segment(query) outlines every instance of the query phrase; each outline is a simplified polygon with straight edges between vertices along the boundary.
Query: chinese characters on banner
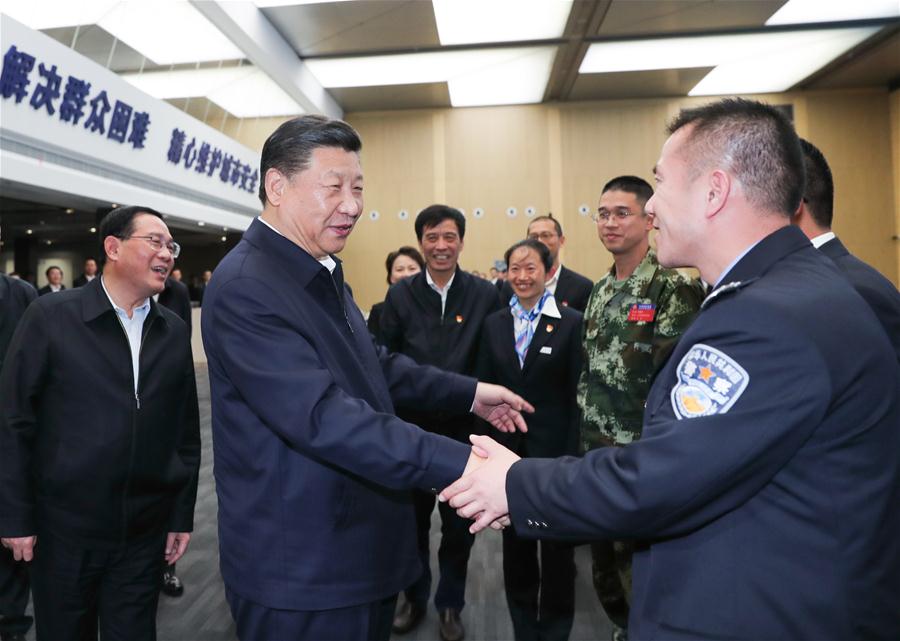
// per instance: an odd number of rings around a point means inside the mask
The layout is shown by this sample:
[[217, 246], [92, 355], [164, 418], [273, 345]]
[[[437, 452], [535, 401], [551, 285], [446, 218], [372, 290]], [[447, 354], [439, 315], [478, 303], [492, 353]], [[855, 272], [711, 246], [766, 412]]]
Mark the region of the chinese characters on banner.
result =
[[[150, 130], [151, 121], [149, 113], [135, 111], [132, 106], [118, 99], [113, 100], [103, 88], [95, 87], [92, 95], [92, 83], [71, 75], [67, 76], [65, 86], [56, 64], [48, 65], [13, 45], [4, 53], [2, 71], [0, 75], [0, 95], [4, 99], [14, 99], [18, 105], [31, 93], [27, 104], [33, 109], [60, 120], [123, 145], [128, 143], [136, 150], [143, 150]], [[167, 161], [188, 171], [211, 178], [216, 175], [222, 183], [250, 193], [256, 193], [259, 176], [258, 169], [204, 141], [198, 142], [196, 136], [189, 139], [186, 131], [173, 128], [167, 154]], [[33, 74], [37, 62], [37, 75]]]

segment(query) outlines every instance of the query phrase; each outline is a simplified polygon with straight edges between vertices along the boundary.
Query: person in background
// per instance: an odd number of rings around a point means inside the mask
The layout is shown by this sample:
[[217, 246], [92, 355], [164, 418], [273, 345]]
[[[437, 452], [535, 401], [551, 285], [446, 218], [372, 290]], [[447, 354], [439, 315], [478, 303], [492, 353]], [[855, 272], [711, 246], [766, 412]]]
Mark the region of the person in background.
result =
[[[458, 209], [443, 204], [434, 204], [422, 210], [416, 218], [415, 229], [426, 267], [421, 273], [400, 281], [390, 288], [386, 297], [381, 323], [384, 345], [392, 352], [406, 355], [418, 363], [432, 365], [449, 372], [471, 376], [474, 372], [481, 328], [487, 315], [503, 307], [496, 287], [465, 272], [459, 265], [459, 257], [464, 248], [466, 219]], [[441, 538], [438, 554], [439, 577], [433, 600], [439, 616], [439, 633], [443, 641], [461, 641], [465, 634], [460, 612], [464, 609], [468, 561], [474, 538], [468, 531], [468, 524], [445, 505], [440, 504]], [[404, 592], [405, 599], [399, 604], [393, 626], [394, 633], [405, 633], [418, 626], [425, 615], [432, 587], [429, 532], [436, 499], [434, 494], [418, 491], [415, 495], [419, 557], [425, 570]], [[469, 412], [430, 412], [419, 406], [400, 403], [397, 408], [400, 417], [427, 430], [466, 443], [475, 424]]]
[[[417, 274], [425, 268], [425, 262], [419, 251], [410, 246], [402, 246], [397, 250], [389, 253], [385, 262], [387, 273], [387, 281], [390, 286], [403, 278]], [[381, 342], [380, 320], [384, 304], [383, 301], [375, 304], [371, 309], [367, 322], [368, 329], [376, 339]]]
[[[0, 641], [25, 641], [26, 635], [33, 622], [33, 618], [25, 614], [29, 598], [30, 584], [27, 562], [15, 560], [12, 553], [4, 549], [0, 551]], [[37, 290], [26, 281], [0, 273], [0, 371], [13, 334], [19, 321], [29, 304], [38, 297]]]
[[55, 265], [47, 268], [45, 273], [48, 284], [38, 290], [39, 296], [62, 291], [66, 289], [62, 282], [63, 276], [63, 272], [61, 268]]
[[171, 273], [170, 276], [172, 279], [180, 283], [183, 282], [183, 278], [182, 271], [178, 268], [174, 268]]
[[792, 222], [802, 230], [816, 248], [828, 256], [875, 313], [891, 341], [900, 363], [900, 294], [895, 286], [877, 270], [851, 254], [831, 229], [834, 206], [834, 185], [831, 170], [822, 152], [810, 142], [801, 138], [800, 143], [803, 151], [806, 180], [806, 191]]
[[[159, 304], [164, 306], [176, 313], [187, 325], [189, 337], [192, 333], [192, 314], [190, 297], [188, 287], [180, 281], [181, 272], [177, 269], [173, 269], [171, 274], [166, 280], [164, 288], [155, 298]], [[176, 574], [176, 564], [163, 561], [164, 566], [160, 588], [163, 594], [172, 597], [182, 596], [184, 589], [183, 583]], [[179, 278], [174, 278], [177, 271]]]
[[[550, 249], [539, 240], [525, 239], [513, 245], [505, 254], [509, 283], [514, 293], [508, 307], [487, 316], [482, 329], [476, 374], [480, 380], [500, 384], [530, 400], [536, 412], [528, 418], [528, 432], [501, 434], [496, 438], [521, 457], [553, 457], [578, 454], [579, 420], [576, 392], [582, 359], [581, 334], [582, 314], [573, 308], [557, 305], [554, 295], [546, 287], [545, 280], [553, 264]], [[503, 572], [506, 595], [516, 641], [566, 641], [572, 627], [575, 603], [575, 576], [574, 547], [569, 543], [546, 540], [537, 541], [520, 538], [514, 530], [503, 530]]]
[[92, 257], [89, 257], [85, 259], [83, 267], [83, 273], [76, 278], [73, 283], [73, 287], [80, 287], [85, 285], [98, 276], [98, 267], [96, 259]]
[[[594, 286], [586, 309], [583, 342], [585, 361], [577, 395], [582, 414], [581, 440], [584, 451], [607, 446], [620, 447], [640, 438], [645, 401], [654, 377], [700, 308], [703, 295], [700, 283], [659, 265], [649, 237], [653, 221], [644, 209], [654, 190], [645, 180], [635, 176], [619, 176], [607, 182], [602, 189], [598, 209], [593, 216], [601, 243], [613, 255], [613, 264], [606, 276]], [[628, 605], [631, 598], [631, 559], [634, 545], [629, 541], [599, 540], [591, 544], [593, 580], [598, 599], [614, 625], [614, 640], [627, 639]]]

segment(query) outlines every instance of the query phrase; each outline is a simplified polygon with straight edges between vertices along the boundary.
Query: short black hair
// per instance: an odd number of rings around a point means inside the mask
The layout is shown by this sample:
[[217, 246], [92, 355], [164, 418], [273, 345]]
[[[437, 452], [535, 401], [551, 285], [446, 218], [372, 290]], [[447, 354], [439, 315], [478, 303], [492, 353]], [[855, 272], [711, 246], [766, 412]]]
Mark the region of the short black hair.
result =
[[425, 229], [434, 227], [440, 224], [445, 220], [453, 220], [456, 224], [458, 231], [460, 240], [464, 239], [466, 222], [464, 216], [459, 210], [447, 205], [439, 204], [434, 204], [420, 211], [415, 221], [415, 229], [419, 243], [422, 240]]
[[339, 148], [349, 152], [360, 152], [362, 145], [361, 139], [355, 129], [344, 121], [317, 114], [310, 114], [291, 119], [279, 126], [265, 141], [261, 154], [259, 196], [262, 206], [266, 205], [265, 177], [268, 170], [272, 167], [288, 177], [308, 168], [313, 151], [321, 147]]
[[548, 213], [547, 215], [538, 216], [532, 219], [528, 224], [526, 230], [526, 236], [529, 232], [530, 226], [535, 222], [547, 220], [552, 221], [555, 227], [556, 232], [558, 236], [563, 237], [563, 231], [561, 225], [557, 219], [553, 217], [552, 213]]
[[50, 265], [45, 271], [45, 275], [48, 279], [50, 271], [55, 270], [53, 269], [59, 270], [62, 275], [63, 271], [60, 266], [54, 265]]
[[527, 238], [513, 244], [504, 254], [504, 261], [509, 265], [511, 255], [517, 250], [523, 248], [533, 249], [538, 255], [547, 273], [552, 268], [553, 262], [550, 252], [546, 245], [535, 239]]
[[815, 223], [820, 227], [831, 229], [833, 216], [834, 186], [832, 173], [825, 157], [817, 147], [805, 139], [800, 138], [800, 145], [803, 153], [806, 184], [803, 200]]
[[394, 262], [401, 255], [408, 257], [417, 263], [422, 271], [425, 269], [425, 262], [419, 251], [410, 246], [403, 246], [395, 251], [390, 252], [387, 256], [385, 263], [387, 274], [387, 281], [389, 285]]
[[605, 184], [600, 194], [610, 191], [621, 191], [635, 195], [642, 209], [653, 195], [654, 192], [652, 186], [645, 180], [637, 176], [629, 175], [623, 175], [612, 179]]
[[162, 214], [152, 208], [141, 206], [127, 206], [114, 209], [107, 214], [100, 223], [99, 234], [101, 265], [105, 265], [106, 257], [104, 242], [107, 237], [112, 236], [122, 239], [129, 237], [134, 232], [134, 220], [138, 215], [149, 214], [163, 220]]
[[740, 182], [748, 200], [757, 207], [790, 217], [796, 212], [805, 189], [803, 158], [798, 137], [790, 121], [781, 111], [766, 103], [738, 98], [728, 98], [691, 109], [685, 109], [668, 125], [668, 132], [672, 134], [684, 127], [693, 127], [681, 153], [687, 161], [694, 176], [713, 163], [724, 163], [734, 174]]

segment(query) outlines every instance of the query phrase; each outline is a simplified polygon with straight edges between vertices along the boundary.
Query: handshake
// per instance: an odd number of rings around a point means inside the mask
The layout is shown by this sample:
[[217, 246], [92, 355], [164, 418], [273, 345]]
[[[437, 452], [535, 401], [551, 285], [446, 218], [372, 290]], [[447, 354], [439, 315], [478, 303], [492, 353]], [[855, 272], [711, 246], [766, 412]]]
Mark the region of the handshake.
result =
[[[439, 500], [449, 503], [461, 517], [475, 520], [469, 531], [474, 534], [488, 527], [499, 530], [510, 524], [506, 490], [506, 477], [510, 468], [520, 457], [487, 436], [470, 435], [472, 450], [462, 476], [440, 493]], [[521, 412], [533, 413], [534, 408], [522, 398], [503, 387], [479, 382], [472, 411], [502, 432], [528, 431]]]

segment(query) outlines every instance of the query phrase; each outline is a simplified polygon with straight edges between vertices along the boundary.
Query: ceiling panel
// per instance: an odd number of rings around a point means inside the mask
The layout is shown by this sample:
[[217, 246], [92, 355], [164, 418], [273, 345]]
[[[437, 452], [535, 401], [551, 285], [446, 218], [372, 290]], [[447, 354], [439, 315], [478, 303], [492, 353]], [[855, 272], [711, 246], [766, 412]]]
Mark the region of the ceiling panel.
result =
[[346, 112], [425, 108], [443, 108], [451, 106], [447, 82], [403, 85], [353, 88], [338, 88], [330, 90], [331, 94], [344, 108]]
[[787, 0], [614, 0], [611, 5], [596, 35], [603, 36], [614, 36], [708, 30], [731, 29], [743, 27], [759, 27], [784, 4]]
[[592, 100], [679, 96], [685, 96], [712, 68], [699, 68], [656, 70], [649, 71], [582, 74], [578, 76], [569, 95], [569, 100]]
[[270, 21], [301, 57], [316, 55], [373, 51], [406, 50], [419, 47], [437, 47], [439, 43], [432, 4], [423, 0], [366, 0], [350, 2], [341, 2], [267, 8], [262, 10]]

